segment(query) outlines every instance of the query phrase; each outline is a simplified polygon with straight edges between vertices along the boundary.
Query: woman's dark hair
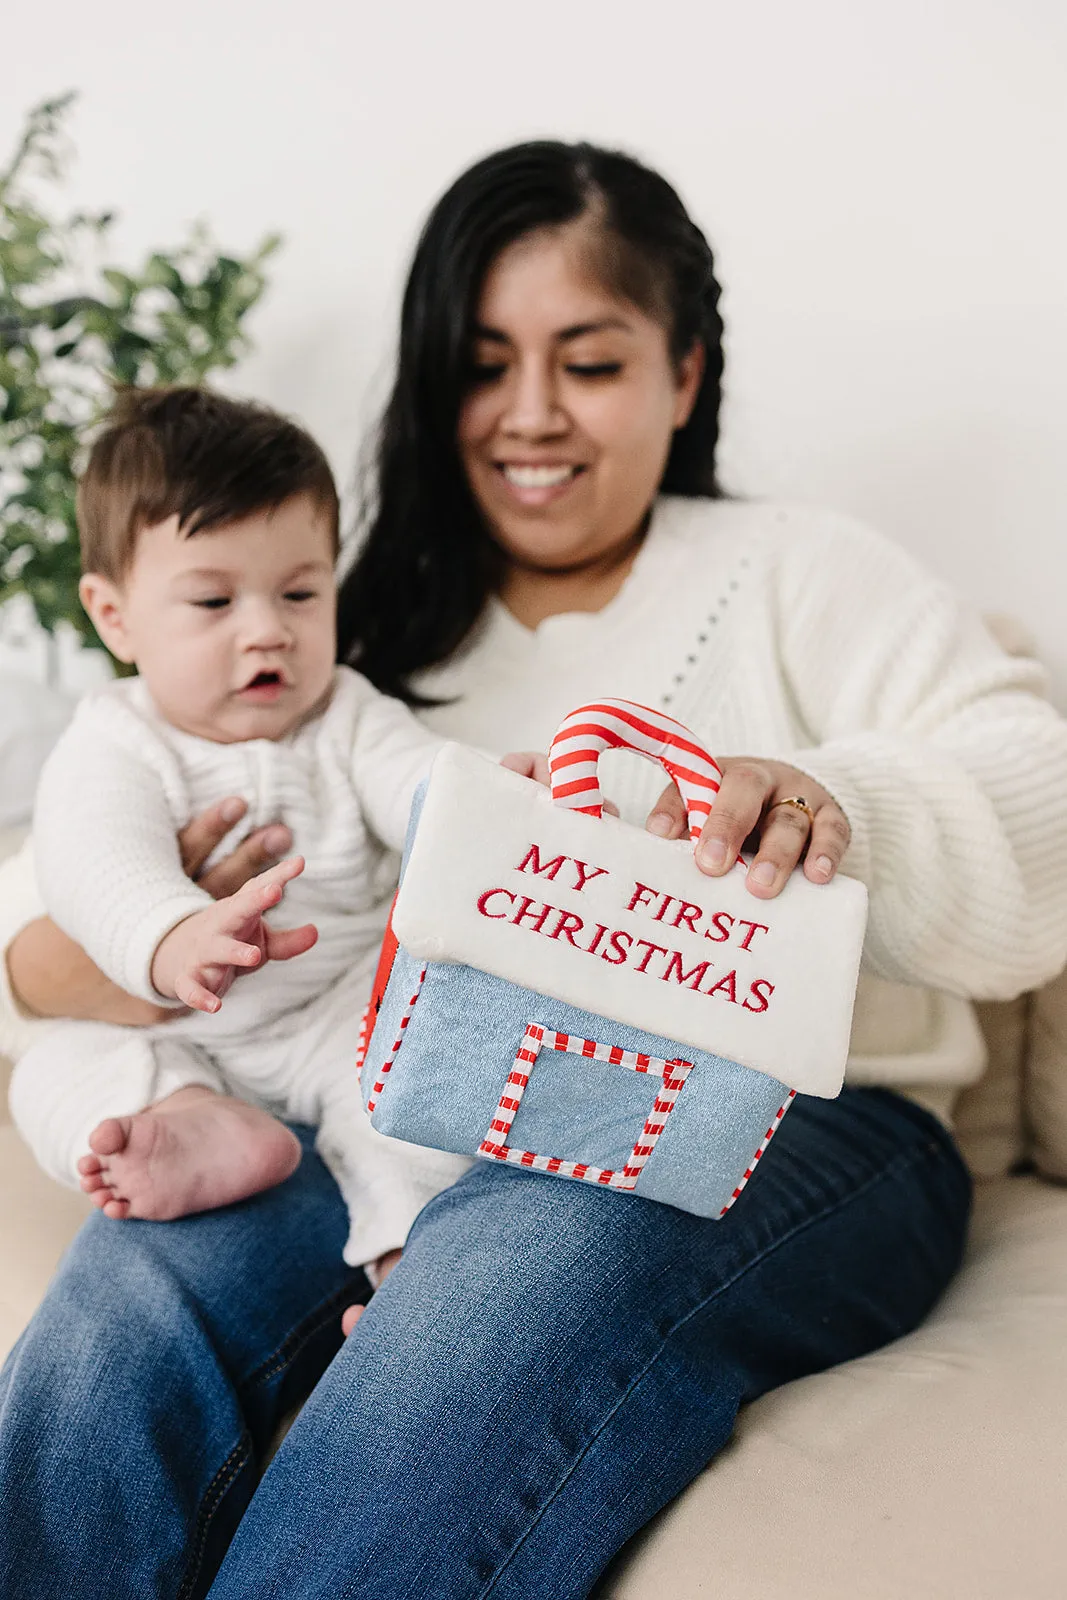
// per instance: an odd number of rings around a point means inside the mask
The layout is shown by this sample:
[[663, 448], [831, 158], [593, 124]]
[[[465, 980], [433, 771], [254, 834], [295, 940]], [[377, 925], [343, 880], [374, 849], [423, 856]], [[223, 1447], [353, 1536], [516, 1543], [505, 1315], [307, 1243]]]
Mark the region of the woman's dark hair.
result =
[[396, 380], [378, 434], [373, 502], [363, 509], [363, 545], [341, 588], [338, 619], [340, 653], [382, 689], [418, 704], [408, 684], [411, 674], [445, 659], [464, 641], [503, 574], [505, 557], [491, 538], [467, 483], [456, 442], [459, 411], [469, 385], [472, 332], [484, 277], [501, 250], [525, 234], [590, 215], [596, 223], [598, 266], [610, 288], [664, 322], [673, 359], [679, 363], [698, 340], [704, 345], [706, 370], [692, 415], [674, 435], [661, 487], [664, 492], [693, 497], [719, 497], [715, 465], [723, 358], [718, 286], [709, 245], [666, 180], [627, 155], [587, 145], [538, 140], [496, 152], [468, 169], [438, 201], [420, 236], [403, 299]]

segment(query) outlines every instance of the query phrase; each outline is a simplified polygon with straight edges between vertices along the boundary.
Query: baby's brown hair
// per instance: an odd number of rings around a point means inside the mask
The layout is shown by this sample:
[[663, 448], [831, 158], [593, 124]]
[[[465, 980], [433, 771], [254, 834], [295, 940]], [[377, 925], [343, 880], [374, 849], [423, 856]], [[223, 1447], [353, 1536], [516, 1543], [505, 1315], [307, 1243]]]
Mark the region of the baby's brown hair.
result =
[[304, 429], [263, 405], [228, 398], [197, 387], [120, 390], [104, 427], [94, 443], [76, 495], [82, 569], [119, 582], [128, 570], [140, 532], [177, 514], [181, 531], [190, 536], [278, 506], [298, 494], [308, 494], [330, 520], [335, 554], [339, 543], [339, 502], [333, 475], [323, 451]]

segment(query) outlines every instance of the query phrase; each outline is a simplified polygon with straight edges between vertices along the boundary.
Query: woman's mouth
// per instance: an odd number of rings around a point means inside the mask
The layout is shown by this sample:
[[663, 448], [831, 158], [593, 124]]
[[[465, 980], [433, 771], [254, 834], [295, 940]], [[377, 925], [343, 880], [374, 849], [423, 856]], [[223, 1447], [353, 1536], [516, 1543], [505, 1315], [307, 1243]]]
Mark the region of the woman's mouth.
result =
[[540, 506], [559, 498], [586, 469], [583, 465], [566, 463], [540, 464], [524, 464], [504, 462], [495, 464], [512, 497], [525, 506]]

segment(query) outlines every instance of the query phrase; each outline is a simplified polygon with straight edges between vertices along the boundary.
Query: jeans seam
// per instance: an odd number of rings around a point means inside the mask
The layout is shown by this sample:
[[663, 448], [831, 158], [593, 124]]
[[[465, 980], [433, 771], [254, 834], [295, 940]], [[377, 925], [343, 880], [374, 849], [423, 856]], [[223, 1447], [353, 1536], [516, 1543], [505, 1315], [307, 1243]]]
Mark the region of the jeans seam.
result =
[[[210, 1482], [200, 1502], [185, 1575], [177, 1592], [176, 1600], [187, 1600], [199, 1576], [211, 1522], [229, 1489], [252, 1455], [252, 1436], [245, 1430]], [[265, 1384], [291, 1364], [311, 1339], [327, 1325], [339, 1302], [350, 1298], [354, 1291], [353, 1286], [345, 1286], [328, 1297], [250, 1376], [235, 1385], [238, 1392], [253, 1390]]]
[[[714, 1300], [720, 1297], [785, 1245], [828, 1216], [859, 1199], [876, 1185], [919, 1163], [923, 1155], [937, 1148], [929, 1143], [926, 1148], [902, 1154], [849, 1194], [845, 1199], [823, 1207], [820, 1211], [798, 1223], [745, 1264], [728, 1280], [719, 1285], [670, 1327], [649, 1359], [601, 1421], [600, 1425], [577, 1454], [542, 1505], [474, 1600], [486, 1600], [559, 1494], [612, 1420], [650, 1373], [680, 1329]], [[936, 1149], [939, 1158], [948, 1152]]]
[[186, 1572], [177, 1592], [176, 1600], [186, 1600], [192, 1592], [201, 1570], [210, 1524], [227, 1491], [250, 1459], [252, 1448], [251, 1437], [246, 1430], [216, 1473], [202, 1499], [198, 1514]]
[[235, 1385], [240, 1390], [249, 1391], [264, 1385], [290, 1365], [311, 1340], [327, 1325], [339, 1302], [347, 1304], [357, 1292], [356, 1285], [347, 1285], [332, 1294], [315, 1309], [298, 1328], [286, 1336], [285, 1340], [256, 1369]]

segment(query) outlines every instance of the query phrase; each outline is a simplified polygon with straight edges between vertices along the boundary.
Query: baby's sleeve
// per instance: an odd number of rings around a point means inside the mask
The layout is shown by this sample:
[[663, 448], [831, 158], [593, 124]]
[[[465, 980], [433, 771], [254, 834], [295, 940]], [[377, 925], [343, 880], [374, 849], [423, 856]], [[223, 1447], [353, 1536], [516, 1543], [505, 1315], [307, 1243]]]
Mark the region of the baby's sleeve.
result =
[[365, 816], [375, 835], [392, 850], [402, 851], [413, 797], [418, 784], [427, 777], [433, 758], [446, 741], [428, 731], [400, 701], [386, 697], [366, 682], [352, 748], [352, 780]]
[[87, 952], [108, 977], [132, 995], [161, 1004], [151, 981], [151, 961], [162, 938], [178, 923], [210, 903], [210, 897], [189, 880], [182, 869], [175, 816], [168, 801], [162, 774], [151, 758], [152, 731], [144, 724], [139, 732], [144, 755], [125, 740], [114, 738], [107, 713], [87, 702], [60, 739], [42, 773], [34, 816], [34, 838], [38, 883], [49, 914]]

